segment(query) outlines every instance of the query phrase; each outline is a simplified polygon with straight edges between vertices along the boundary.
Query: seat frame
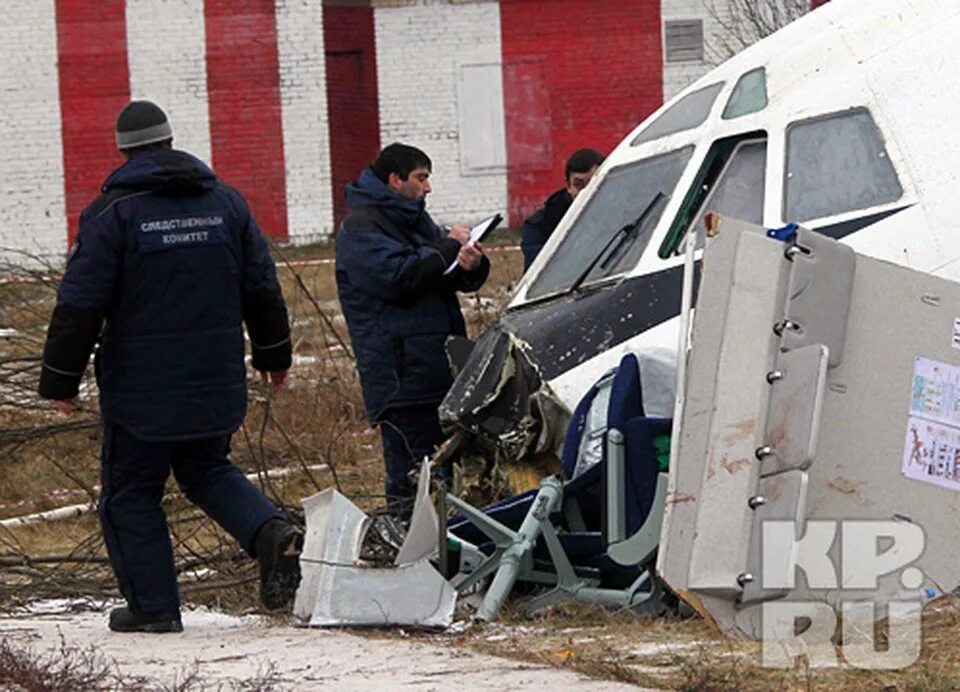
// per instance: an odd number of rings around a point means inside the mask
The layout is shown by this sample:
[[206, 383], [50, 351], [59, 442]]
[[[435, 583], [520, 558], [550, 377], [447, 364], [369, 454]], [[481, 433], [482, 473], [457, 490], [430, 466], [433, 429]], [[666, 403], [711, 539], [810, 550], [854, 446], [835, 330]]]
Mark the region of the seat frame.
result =
[[[609, 426], [604, 433], [604, 470], [601, 486], [603, 492], [605, 552], [602, 556], [617, 566], [639, 568], [639, 573], [626, 588], [602, 588], [600, 569], [575, 566], [562, 543], [563, 533], [554, 526], [553, 516], [577, 516], [579, 511], [570, 491], [576, 480], [565, 481], [557, 476], [544, 478], [518, 529], [512, 529], [481, 510], [452, 495], [446, 495], [446, 501], [460, 510], [464, 517], [492, 541], [494, 547], [457, 586], [459, 593], [467, 593], [488, 576], [494, 575], [474, 618], [481, 621], [493, 621], [518, 580], [549, 585], [554, 588], [529, 600], [524, 606], [526, 613], [534, 613], [550, 605], [569, 600], [589, 602], [649, 614], [661, 614], [665, 608], [660, 598], [664, 589], [654, 573], [650, 558], [654, 555], [660, 538], [668, 479], [668, 473], [658, 472], [655, 477], [656, 487], [649, 512], [639, 529], [626, 536], [625, 478], [627, 463], [627, 452], [623, 431]], [[534, 549], [541, 535], [553, 568], [552, 572], [538, 568], [534, 560]], [[576, 440], [568, 439], [567, 444], [580, 444], [579, 434]]]

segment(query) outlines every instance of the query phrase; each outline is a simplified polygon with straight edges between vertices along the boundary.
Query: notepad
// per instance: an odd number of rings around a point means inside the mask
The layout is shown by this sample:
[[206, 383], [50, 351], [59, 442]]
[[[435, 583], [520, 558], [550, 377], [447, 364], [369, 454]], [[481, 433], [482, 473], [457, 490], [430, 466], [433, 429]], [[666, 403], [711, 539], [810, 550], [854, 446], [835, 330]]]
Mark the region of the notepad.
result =
[[[470, 236], [469, 245], [474, 245], [482, 240], [502, 222], [502, 215], [498, 213], [485, 219], [470, 229]], [[455, 270], [458, 265], [457, 259], [445, 270], [444, 275], [449, 274]]]

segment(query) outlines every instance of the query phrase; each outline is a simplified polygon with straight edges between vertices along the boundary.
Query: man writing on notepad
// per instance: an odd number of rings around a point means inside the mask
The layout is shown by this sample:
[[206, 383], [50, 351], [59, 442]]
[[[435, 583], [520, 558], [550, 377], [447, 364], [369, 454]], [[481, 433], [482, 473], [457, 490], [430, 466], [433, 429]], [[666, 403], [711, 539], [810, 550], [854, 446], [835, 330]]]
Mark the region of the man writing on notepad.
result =
[[[444, 347], [448, 336], [466, 334], [456, 291], [478, 291], [489, 274], [489, 263], [479, 243], [470, 243], [470, 228], [458, 225], [445, 234], [425, 210], [425, 196], [430, 193], [431, 161], [424, 151], [397, 142], [384, 148], [370, 167], [346, 187], [349, 211], [336, 235], [336, 275], [338, 295], [352, 339], [368, 417], [380, 426], [386, 471], [386, 491], [390, 513], [403, 517], [409, 516], [416, 487], [409, 475], [419, 461], [444, 440], [436, 409], [453, 381]], [[456, 262], [456, 270], [445, 273]]]

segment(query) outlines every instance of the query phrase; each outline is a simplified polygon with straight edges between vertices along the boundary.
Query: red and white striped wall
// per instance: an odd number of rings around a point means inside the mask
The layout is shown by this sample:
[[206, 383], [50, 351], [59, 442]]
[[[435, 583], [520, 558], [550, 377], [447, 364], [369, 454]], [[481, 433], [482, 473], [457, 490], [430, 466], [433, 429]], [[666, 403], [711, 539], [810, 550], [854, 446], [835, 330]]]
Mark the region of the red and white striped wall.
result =
[[434, 159], [432, 212], [445, 220], [476, 220], [495, 211], [508, 211], [511, 225], [516, 226], [554, 190], [563, 186], [564, 161], [576, 149], [587, 146], [608, 152], [639, 121], [662, 103], [662, 58], [659, 2], [644, 0], [503, 0], [496, 2], [420, 4], [378, 8], [375, 13], [381, 137], [383, 142], [408, 141], [424, 148]]
[[50, 256], [64, 252], [75, 231], [79, 213], [98, 193], [101, 182], [122, 161], [114, 146], [113, 127], [117, 113], [130, 98], [150, 98], [164, 107], [172, 119], [176, 145], [211, 163], [219, 175], [246, 194], [262, 227], [275, 238], [300, 242], [330, 235], [333, 223], [327, 119], [322, 3], [261, 0], [14, 0], [4, 8], [11, 29], [0, 49], [0, 88], [5, 93], [0, 129], [7, 145], [0, 157], [0, 246]]
[[166, 109], [173, 123], [176, 145], [210, 163], [220, 176], [247, 196], [264, 231], [279, 239], [302, 243], [329, 236], [344, 213], [343, 186], [370, 163], [382, 145], [399, 140], [422, 147], [434, 159], [433, 192], [428, 205], [438, 220], [471, 222], [496, 211], [507, 212], [514, 227], [562, 183], [564, 160], [583, 145], [607, 151], [659, 104], [709, 68], [706, 64], [663, 64], [662, 20], [709, 18], [701, 0], [375, 0], [360, 2], [294, 0], [7, 0], [4, 10], [7, 31], [0, 46], [0, 137], [0, 248], [54, 257], [64, 254], [82, 208], [95, 197], [104, 178], [122, 161], [114, 146], [114, 117], [130, 98], [149, 98]]

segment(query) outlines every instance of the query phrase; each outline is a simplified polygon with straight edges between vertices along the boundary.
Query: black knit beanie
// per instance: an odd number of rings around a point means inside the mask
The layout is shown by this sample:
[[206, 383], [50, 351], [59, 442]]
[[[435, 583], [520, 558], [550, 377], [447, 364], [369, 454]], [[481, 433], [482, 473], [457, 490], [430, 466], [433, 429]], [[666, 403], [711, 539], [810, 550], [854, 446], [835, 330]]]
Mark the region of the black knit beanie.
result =
[[173, 135], [171, 126], [164, 111], [158, 106], [150, 101], [131, 101], [119, 114], [116, 125], [116, 141], [118, 149], [123, 150], [160, 142], [171, 139]]

